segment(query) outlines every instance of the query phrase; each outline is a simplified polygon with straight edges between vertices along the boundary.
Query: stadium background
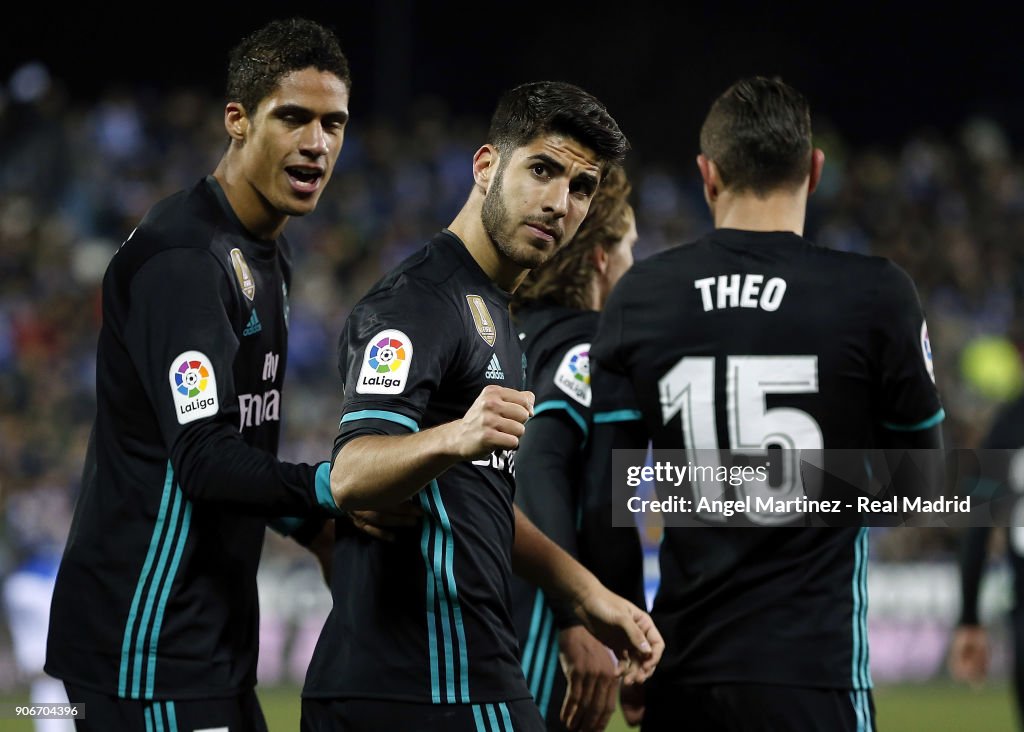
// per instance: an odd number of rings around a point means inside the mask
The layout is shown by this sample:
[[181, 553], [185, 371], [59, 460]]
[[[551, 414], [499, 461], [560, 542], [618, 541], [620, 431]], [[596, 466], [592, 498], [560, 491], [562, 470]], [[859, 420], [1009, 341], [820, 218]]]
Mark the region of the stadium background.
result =
[[[353, 69], [352, 120], [338, 168], [316, 214], [288, 228], [296, 254], [283, 458], [321, 460], [332, 442], [338, 409], [334, 343], [348, 310], [377, 277], [409, 253], [459, 209], [471, 183], [469, 162], [499, 92], [520, 81], [552, 77], [577, 82], [604, 100], [634, 144], [630, 164], [640, 236], [638, 258], [698, 234], [710, 227], [693, 161], [700, 122], [712, 98], [741, 74], [779, 74], [811, 100], [817, 143], [827, 151], [826, 175], [810, 206], [807, 236], [829, 247], [887, 255], [914, 275], [925, 305], [945, 408], [947, 444], [974, 447], [1000, 401], [1020, 390], [1024, 292], [1024, 88], [1018, 11], [978, 2], [951, 15], [924, 4], [843, 6], [742, 4], [672, 9], [633, 3], [602, 10], [595, 4], [449, 4], [398, 0], [387, 3], [307, 3], [284, 10], [247, 5], [231, 15], [188, 4], [135, 9], [115, 18], [82, 5], [61, 11], [45, 7], [9, 9], [0, 28], [0, 578], [38, 551], [57, 550], [63, 540], [94, 408], [93, 386], [99, 279], [111, 254], [151, 204], [213, 169], [224, 144], [219, 105], [227, 51], [241, 35], [283, 12], [316, 18], [337, 29]], [[1007, 569], [998, 560], [983, 595], [983, 618], [995, 621], [995, 684], [976, 694], [946, 681], [942, 660], [959, 605], [954, 557], [958, 537], [947, 530], [874, 530], [870, 579], [872, 660], [882, 730], [1009, 730], [1005, 613], [1010, 603]], [[294, 714], [302, 672], [330, 600], [313, 565], [300, 551], [271, 535], [261, 571], [263, 618], [260, 676], [271, 716]], [[22, 698], [23, 688], [5, 634], [0, 631], [0, 700]]]

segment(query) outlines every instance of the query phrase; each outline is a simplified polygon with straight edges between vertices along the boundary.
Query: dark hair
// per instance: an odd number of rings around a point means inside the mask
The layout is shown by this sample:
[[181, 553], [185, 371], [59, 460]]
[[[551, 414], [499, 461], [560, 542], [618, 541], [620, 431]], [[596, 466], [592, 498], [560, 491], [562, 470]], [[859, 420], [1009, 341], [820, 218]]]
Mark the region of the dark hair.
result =
[[630, 146], [628, 141], [602, 103], [579, 87], [563, 82], [544, 81], [522, 84], [503, 94], [492, 118], [487, 141], [496, 146], [501, 154], [527, 144], [540, 135], [549, 134], [563, 134], [592, 149], [603, 163], [620, 164]]
[[604, 175], [585, 218], [573, 239], [546, 262], [530, 272], [514, 293], [512, 302], [513, 312], [529, 302], [543, 301], [571, 308], [589, 309], [589, 290], [596, 264], [591, 255], [595, 245], [608, 251], [626, 236], [634, 213], [628, 201], [632, 186], [621, 166], [613, 165]]
[[812, 152], [810, 113], [808, 103], [800, 93], [777, 78], [753, 77], [737, 81], [714, 102], [701, 128], [700, 145], [702, 154], [715, 163], [724, 186], [735, 191], [751, 190], [757, 195], [764, 195], [776, 188], [798, 186], [808, 177]]
[[334, 74], [351, 90], [351, 81], [348, 63], [333, 32], [316, 22], [300, 18], [273, 21], [243, 39], [231, 52], [226, 92], [228, 101], [239, 101], [250, 115], [254, 113], [260, 102], [270, 94], [287, 74], [311, 67]]

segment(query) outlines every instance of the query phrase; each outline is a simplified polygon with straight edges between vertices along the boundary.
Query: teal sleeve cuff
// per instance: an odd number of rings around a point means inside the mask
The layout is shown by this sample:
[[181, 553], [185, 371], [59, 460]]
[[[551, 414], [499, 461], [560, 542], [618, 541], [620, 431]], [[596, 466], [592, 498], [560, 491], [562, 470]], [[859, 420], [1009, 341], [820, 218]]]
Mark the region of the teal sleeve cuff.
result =
[[908, 432], [913, 431], [919, 431], [929, 429], [941, 423], [945, 417], [944, 409], [940, 408], [935, 414], [926, 419], [914, 424], [898, 424], [886, 422], [882, 423], [883, 427], [892, 431]]
[[344, 516], [345, 514], [336, 504], [331, 491], [330, 480], [331, 467], [329, 462], [324, 462], [319, 464], [316, 472], [315, 485], [316, 494], [318, 502], [322, 508], [332, 515], [337, 516]]

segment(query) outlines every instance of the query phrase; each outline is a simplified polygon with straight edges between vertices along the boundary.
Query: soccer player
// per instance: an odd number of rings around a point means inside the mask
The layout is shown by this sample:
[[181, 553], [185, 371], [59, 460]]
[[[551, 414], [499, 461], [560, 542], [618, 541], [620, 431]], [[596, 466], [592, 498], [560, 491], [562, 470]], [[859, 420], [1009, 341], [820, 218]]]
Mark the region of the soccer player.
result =
[[[801, 94], [779, 80], [752, 77], [735, 83], [714, 102], [701, 130], [698, 164], [715, 229], [697, 241], [662, 252], [632, 267], [607, 302], [592, 349], [594, 409], [593, 449], [610, 457], [611, 447], [645, 447], [702, 450], [730, 449], [736, 454], [764, 455], [769, 446], [804, 449], [940, 447], [943, 412], [934, 383], [926, 327], [913, 281], [889, 260], [825, 250], [802, 238], [807, 200], [820, 178], [825, 155], [812, 145], [809, 107]], [[646, 710], [635, 686], [624, 688], [632, 720], [643, 716], [643, 729], [760, 730], [871, 730], [874, 723], [866, 632], [866, 528], [790, 528], [770, 525], [759, 528], [667, 528], [660, 550], [661, 584], [651, 613], [666, 639], [665, 659], [646, 686]], [[723, 488], [697, 480], [692, 490], [719, 498]], [[616, 381], [629, 383], [634, 402], [616, 401]], [[745, 518], [752, 527], [781, 517], [752, 513]], [[805, 520], [797, 514], [784, 523], [800, 525]], [[778, 486], [776, 496], [800, 486]]]
[[[518, 449], [516, 504], [541, 531], [584, 564], [577, 536], [593, 528], [603, 540], [609, 529], [606, 522], [588, 528], [578, 525], [582, 510], [581, 484], [591, 420], [589, 350], [601, 309], [615, 283], [632, 264], [632, 250], [637, 238], [634, 212], [629, 203], [630, 184], [621, 166], [607, 170], [587, 215], [573, 240], [542, 266], [531, 271], [513, 297], [513, 312], [528, 362], [527, 388], [534, 393], [537, 402]], [[549, 730], [577, 729], [603, 730], [617, 704], [619, 681], [615, 659], [566, 608], [545, 601], [543, 591], [517, 578], [512, 583], [513, 612], [526, 680]], [[643, 606], [642, 582], [621, 587], [603, 575], [598, 578], [611, 589]], [[636, 552], [641, 551], [634, 531], [615, 529], [633, 537]], [[625, 567], [631, 567], [628, 555], [623, 555]], [[560, 655], [564, 672], [558, 671]]]
[[[988, 633], [979, 620], [978, 603], [991, 527], [970, 527], [965, 534], [960, 564], [962, 599], [961, 616], [951, 643], [949, 665], [952, 676], [960, 680], [978, 684], [987, 677], [989, 656]], [[1011, 616], [1014, 642], [1014, 663], [1013, 670], [1015, 699], [1019, 720], [1024, 721], [1024, 600], [1024, 526], [1010, 526], [1008, 530], [1008, 552], [1013, 575], [1014, 605]], [[1018, 451], [1009, 464], [1014, 464], [1024, 445], [1024, 396], [1002, 409], [982, 444], [983, 449]], [[1012, 473], [1007, 479], [1014, 480]]]
[[97, 415], [85, 465], [83, 484], [53, 596], [46, 671], [64, 681], [71, 701], [87, 704], [81, 730], [267, 729], [255, 695], [258, 628], [256, 573], [268, 517], [290, 516], [297, 540], [330, 545], [333, 523], [325, 519], [338, 510], [329, 491], [329, 465], [288, 464], [276, 460], [286, 356], [291, 253], [282, 231], [290, 217], [312, 213], [330, 177], [342, 145], [348, 116], [350, 69], [333, 33], [316, 23], [298, 19], [272, 22], [243, 40], [231, 54], [223, 122], [230, 142], [214, 173], [153, 207], [110, 262], [103, 283], [103, 321], [97, 355]]
[[630, 662], [629, 677], [646, 677], [661, 654], [661, 639], [646, 613], [605, 589], [590, 573], [541, 533], [513, 506], [515, 452], [534, 405], [534, 395], [523, 390], [526, 366], [508, 311], [510, 295], [530, 268], [540, 265], [575, 234], [607, 167], [625, 154], [627, 140], [599, 101], [575, 86], [554, 81], [521, 85], [501, 97], [486, 142], [472, 157], [474, 183], [467, 202], [451, 224], [377, 283], [352, 311], [341, 334], [339, 359], [345, 398], [331, 478], [332, 493], [341, 508], [383, 508], [411, 499], [425, 514], [418, 530], [399, 532], [394, 543], [340, 535], [334, 552], [331, 581], [334, 606], [314, 652], [303, 692], [302, 730], [351, 730], [540, 731], [544, 725], [523, 678], [509, 606], [509, 580], [513, 569], [573, 607], [581, 622]]

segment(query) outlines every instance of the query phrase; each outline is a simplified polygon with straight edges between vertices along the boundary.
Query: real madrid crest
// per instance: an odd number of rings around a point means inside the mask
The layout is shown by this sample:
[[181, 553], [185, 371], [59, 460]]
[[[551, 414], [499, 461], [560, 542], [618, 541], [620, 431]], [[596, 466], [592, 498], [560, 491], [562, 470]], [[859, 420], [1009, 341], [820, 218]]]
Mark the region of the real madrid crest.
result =
[[231, 262], [238, 282], [243, 293], [250, 301], [254, 301], [255, 289], [255, 282], [250, 269], [240, 249], [235, 247], [230, 253]]
[[496, 337], [496, 332], [493, 320], [482, 297], [474, 294], [470, 294], [466, 296], [474, 321], [477, 330], [479, 334], [488, 345], [493, 347]]

